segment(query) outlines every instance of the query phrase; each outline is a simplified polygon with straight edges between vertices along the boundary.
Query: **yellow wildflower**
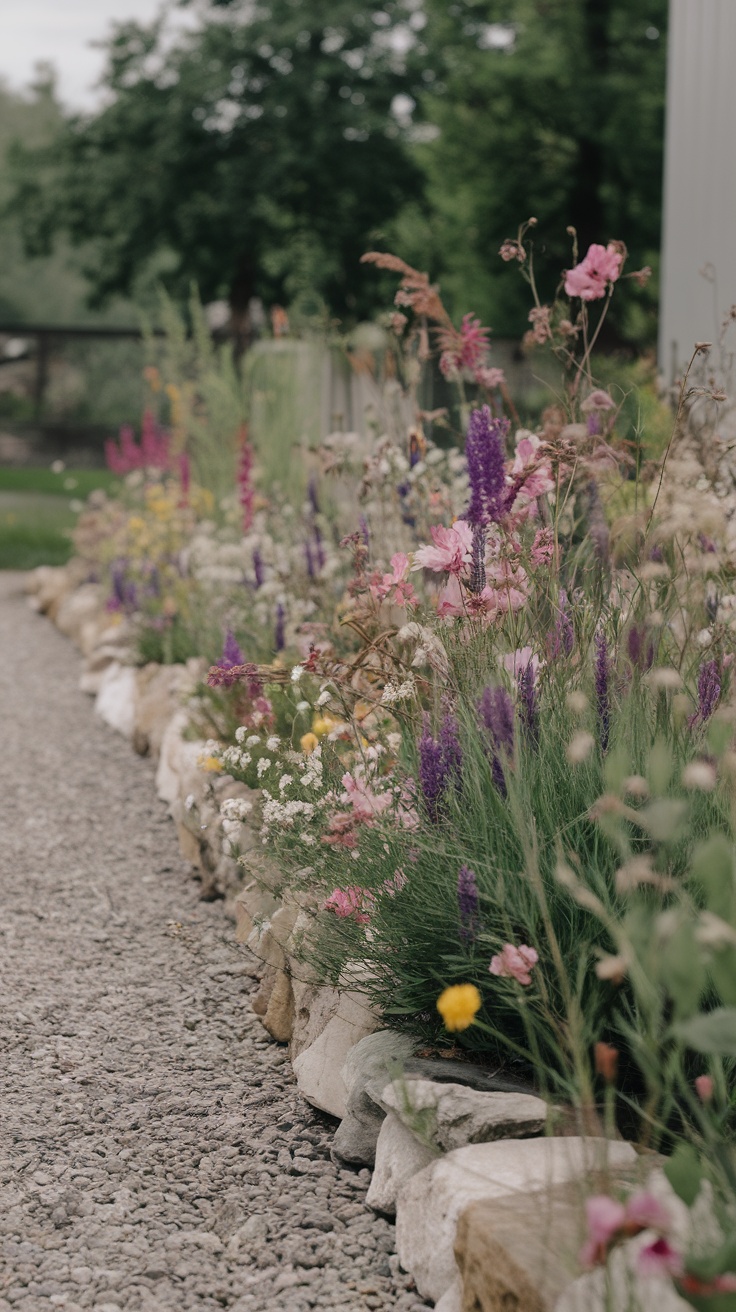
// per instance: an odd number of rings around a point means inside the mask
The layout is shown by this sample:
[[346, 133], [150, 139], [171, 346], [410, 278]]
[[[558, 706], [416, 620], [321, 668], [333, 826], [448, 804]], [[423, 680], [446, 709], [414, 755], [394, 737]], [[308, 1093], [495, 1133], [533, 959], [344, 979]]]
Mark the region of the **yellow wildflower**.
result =
[[306, 754], [311, 754], [318, 745], [319, 740], [315, 733], [311, 732], [307, 732], [300, 738], [300, 746], [302, 751]]
[[330, 732], [338, 722], [333, 717], [326, 715], [323, 716], [315, 715], [312, 724], [312, 731], [319, 739]]
[[447, 1030], [452, 1032], [466, 1029], [473, 1023], [476, 1015], [482, 1004], [481, 996], [476, 986], [471, 984], [464, 984], [447, 987], [438, 998], [436, 1005]]
[[223, 768], [222, 762], [217, 758], [211, 755], [206, 757], [200, 758], [199, 764], [202, 769], [207, 772], [221, 772]]

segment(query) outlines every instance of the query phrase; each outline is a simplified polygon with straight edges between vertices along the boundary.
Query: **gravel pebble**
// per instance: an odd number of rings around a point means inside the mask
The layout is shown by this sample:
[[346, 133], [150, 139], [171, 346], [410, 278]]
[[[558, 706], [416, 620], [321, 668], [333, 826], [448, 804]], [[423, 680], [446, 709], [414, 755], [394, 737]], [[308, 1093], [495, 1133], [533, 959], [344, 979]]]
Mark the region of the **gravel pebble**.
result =
[[128, 743], [95, 720], [90, 701], [78, 691], [79, 659], [74, 649], [22, 596], [22, 575], [0, 573], [0, 792], [3, 807], [0, 846], [0, 1312], [38, 1312], [43, 1306], [71, 1312], [308, 1312], [421, 1311], [416, 1292], [394, 1258], [393, 1227], [364, 1206], [369, 1173], [350, 1174], [329, 1160], [334, 1124], [309, 1107], [298, 1095], [289, 1063], [269, 1041], [249, 1005], [257, 964], [237, 945], [221, 904], [203, 902], [178, 851], [174, 829], [155, 793], [152, 764], [135, 756]]

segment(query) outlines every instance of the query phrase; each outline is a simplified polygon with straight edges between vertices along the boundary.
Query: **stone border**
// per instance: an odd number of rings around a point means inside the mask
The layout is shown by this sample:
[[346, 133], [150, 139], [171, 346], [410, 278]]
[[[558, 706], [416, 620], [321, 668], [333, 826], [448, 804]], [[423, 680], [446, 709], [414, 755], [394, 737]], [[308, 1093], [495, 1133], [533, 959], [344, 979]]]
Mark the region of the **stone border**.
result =
[[[637, 1156], [630, 1144], [569, 1135], [548, 1137], [548, 1107], [530, 1091], [463, 1062], [421, 1059], [411, 1039], [381, 1027], [381, 1019], [358, 991], [326, 987], [310, 980], [293, 947], [311, 925], [307, 901], [275, 894], [280, 880], [264, 858], [259, 831], [259, 793], [225, 775], [208, 775], [196, 764], [206, 744], [186, 735], [190, 725], [182, 700], [204, 672], [203, 664], [136, 666], [132, 626], [107, 612], [99, 585], [86, 581], [85, 563], [74, 559], [65, 566], [36, 568], [26, 580], [30, 602], [78, 646], [84, 661], [79, 688], [95, 698], [95, 713], [156, 763], [156, 788], [175, 822], [181, 852], [201, 881], [203, 899], [223, 897], [236, 922], [236, 939], [252, 951], [264, 967], [252, 1007], [275, 1042], [287, 1043], [299, 1090], [307, 1101], [340, 1120], [332, 1152], [342, 1161], [375, 1168], [367, 1200], [377, 1210], [396, 1216], [398, 1256], [423, 1297], [433, 1300], [439, 1312], [498, 1312], [512, 1306], [531, 1312], [594, 1312], [607, 1307], [605, 1286], [592, 1275], [575, 1278], [584, 1198], [600, 1177], [606, 1184], [636, 1178]], [[688, 1307], [666, 1283], [650, 1291], [662, 1312], [677, 1312]], [[247, 800], [254, 809], [246, 822], [223, 819], [220, 808], [228, 799]], [[626, 1257], [614, 1308], [625, 1312], [634, 1255]], [[660, 1172], [654, 1185], [670, 1206], [677, 1202]], [[259, 877], [243, 880], [250, 863]]]

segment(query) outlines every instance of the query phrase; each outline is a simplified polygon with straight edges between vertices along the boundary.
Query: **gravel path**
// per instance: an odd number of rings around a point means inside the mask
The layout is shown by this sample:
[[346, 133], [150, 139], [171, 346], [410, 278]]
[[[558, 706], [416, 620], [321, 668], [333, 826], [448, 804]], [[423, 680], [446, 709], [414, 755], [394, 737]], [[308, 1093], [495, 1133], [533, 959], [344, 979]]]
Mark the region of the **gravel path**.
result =
[[179, 856], [173, 829], [155, 795], [152, 766], [134, 756], [128, 744], [95, 721], [90, 701], [77, 691], [78, 655], [47, 621], [33, 614], [21, 594], [22, 575], [0, 575], [0, 1312], [94, 1309], [98, 1312], [167, 1312], [227, 1308], [237, 1312], [390, 1309], [407, 1312], [424, 1307], [396, 1265], [393, 1228], [364, 1206], [369, 1173], [340, 1170], [328, 1157], [333, 1127], [298, 1096], [285, 1050], [268, 1040], [248, 1001], [256, 965], [236, 946], [221, 904], [203, 904]]

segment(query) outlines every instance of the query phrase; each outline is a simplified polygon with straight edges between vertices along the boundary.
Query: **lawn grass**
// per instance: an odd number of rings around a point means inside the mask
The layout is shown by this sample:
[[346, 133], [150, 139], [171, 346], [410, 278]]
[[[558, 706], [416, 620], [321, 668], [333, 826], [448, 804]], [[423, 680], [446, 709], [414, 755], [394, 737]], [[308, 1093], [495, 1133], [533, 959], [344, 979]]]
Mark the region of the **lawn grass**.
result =
[[0, 569], [26, 570], [41, 564], [57, 565], [66, 563], [72, 552], [70, 532], [76, 521], [76, 511], [71, 502], [83, 502], [91, 491], [99, 487], [109, 490], [117, 480], [106, 470], [67, 470], [57, 473], [50, 469], [0, 468]]
[[83, 500], [96, 488], [102, 488], [108, 491], [120, 480], [108, 470], [76, 470], [72, 469], [56, 472], [47, 466], [42, 468], [0, 468], [0, 492], [26, 492], [77, 498]]

